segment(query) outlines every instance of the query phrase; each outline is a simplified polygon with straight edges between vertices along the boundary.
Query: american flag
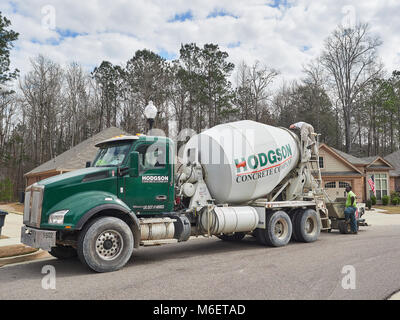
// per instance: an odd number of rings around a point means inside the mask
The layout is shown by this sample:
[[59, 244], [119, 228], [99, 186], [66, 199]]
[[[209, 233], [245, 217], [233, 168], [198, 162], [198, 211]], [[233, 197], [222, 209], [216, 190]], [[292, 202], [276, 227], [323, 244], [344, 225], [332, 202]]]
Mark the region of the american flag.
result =
[[376, 196], [376, 192], [374, 180], [374, 176], [373, 174], [369, 180], [368, 181], [369, 186], [370, 184], [371, 189], [375, 196]]

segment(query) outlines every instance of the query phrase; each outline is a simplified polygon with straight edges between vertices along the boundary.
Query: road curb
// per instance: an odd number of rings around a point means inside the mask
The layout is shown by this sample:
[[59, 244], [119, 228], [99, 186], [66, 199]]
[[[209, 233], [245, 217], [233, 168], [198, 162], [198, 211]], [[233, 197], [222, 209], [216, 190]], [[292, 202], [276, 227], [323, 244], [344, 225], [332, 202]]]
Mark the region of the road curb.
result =
[[47, 251], [39, 250], [38, 251], [28, 254], [10, 257], [4, 258], [0, 258], [0, 268], [4, 266], [19, 263], [41, 259], [51, 257], [51, 256]]
[[8, 213], [20, 215], [23, 215], [25, 213], [13, 211], [8, 211]]

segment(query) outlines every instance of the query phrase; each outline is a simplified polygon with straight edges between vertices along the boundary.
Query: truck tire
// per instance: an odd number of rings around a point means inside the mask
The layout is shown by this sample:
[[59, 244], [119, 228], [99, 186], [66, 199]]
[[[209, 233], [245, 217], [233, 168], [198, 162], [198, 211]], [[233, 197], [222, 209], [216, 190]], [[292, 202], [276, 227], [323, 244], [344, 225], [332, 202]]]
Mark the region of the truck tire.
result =
[[49, 252], [52, 256], [61, 260], [63, 260], [73, 258], [77, 256], [77, 250], [74, 248], [70, 246], [55, 246], [57, 247], [52, 247], [50, 251]]
[[131, 230], [127, 224], [120, 219], [113, 217], [101, 217], [94, 220], [84, 227], [79, 236], [78, 243], [78, 256], [82, 263], [91, 269], [97, 272], [111, 272], [121, 269], [128, 261], [132, 254], [134, 246], [134, 238]]
[[[339, 230], [341, 234], [350, 234], [352, 232], [351, 229], [350, 223], [345, 222], [347, 221], [341, 220], [343, 221], [339, 221], [338, 226]], [[357, 231], [359, 230], [359, 226], [357, 222]]]
[[318, 215], [316, 211], [312, 209], [308, 209], [304, 210], [301, 210], [297, 215], [295, 219], [293, 227], [295, 236], [296, 237], [296, 241], [310, 243], [308, 242], [313, 242], [317, 240], [320, 234], [321, 228], [320, 221]]
[[301, 209], [296, 209], [295, 212], [290, 215], [291, 220], [292, 224], [292, 233], [291, 240], [294, 241], [299, 241], [297, 236], [296, 231], [294, 226], [296, 225], [296, 221], [299, 215], [303, 210]]
[[225, 241], [239, 241], [243, 239], [245, 237], [246, 233], [242, 232], [237, 232], [233, 234], [226, 234], [218, 235], [217, 237], [222, 240]]
[[276, 247], [284, 246], [290, 241], [292, 234], [292, 224], [291, 220], [289, 216], [286, 212], [282, 211], [274, 211], [266, 214], [266, 229], [256, 229], [256, 238], [261, 244]]

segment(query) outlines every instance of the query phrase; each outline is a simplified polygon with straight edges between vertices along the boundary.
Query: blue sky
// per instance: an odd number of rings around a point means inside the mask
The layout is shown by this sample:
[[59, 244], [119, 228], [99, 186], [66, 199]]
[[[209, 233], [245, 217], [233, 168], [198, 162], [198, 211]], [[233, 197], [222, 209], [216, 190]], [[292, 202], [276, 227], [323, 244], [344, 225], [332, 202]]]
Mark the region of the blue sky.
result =
[[289, 81], [302, 76], [302, 67], [320, 54], [324, 40], [335, 27], [344, 21], [357, 21], [370, 22], [372, 33], [381, 37], [384, 43], [380, 50], [380, 55], [389, 73], [395, 68], [400, 69], [400, 20], [397, 16], [400, 11], [400, 0], [363, 0], [355, 1], [339, 0], [335, 1], [327, 0], [312, 1], [304, 0], [193, 0], [189, 1], [179, 0], [137, 0], [133, 1], [115, 0], [111, 2], [105, 0], [91, 1], [36, 0], [32, 1], [15, 0], [3, 2], [0, 10], [12, 21], [12, 28], [21, 34], [11, 55], [12, 64], [24, 73], [30, 69], [29, 59], [39, 54], [43, 54], [63, 65], [76, 61], [89, 70], [104, 60], [117, 64], [124, 64], [137, 50], [145, 48], [155, 51], [168, 60], [176, 59], [179, 55], [179, 50], [182, 43], [196, 42], [199, 46], [210, 42], [219, 44], [221, 48], [229, 53], [229, 59], [236, 64], [244, 61], [250, 64], [258, 61], [281, 72], [281, 78]]
[[183, 13], [176, 13], [172, 19], [168, 20], [168, 22], [182, 22], [188, 20], [193, 20], [193, 15], [191, 11], [192, 10], [189, 10]]

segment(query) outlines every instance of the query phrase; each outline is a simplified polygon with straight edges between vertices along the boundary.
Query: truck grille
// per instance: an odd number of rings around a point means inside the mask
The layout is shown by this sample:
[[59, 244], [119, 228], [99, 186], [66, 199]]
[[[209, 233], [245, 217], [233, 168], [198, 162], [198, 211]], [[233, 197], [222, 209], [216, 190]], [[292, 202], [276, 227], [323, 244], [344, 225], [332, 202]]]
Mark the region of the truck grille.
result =
[[37, 184], [33, 184], [35, 185], [30, 186], [26, 189], [25, 196], [24, 207], [24, 211], [23, 224], [36, 227], [40, 227], [41, 220], [42, 206], [43, 195], [44, 187]]

